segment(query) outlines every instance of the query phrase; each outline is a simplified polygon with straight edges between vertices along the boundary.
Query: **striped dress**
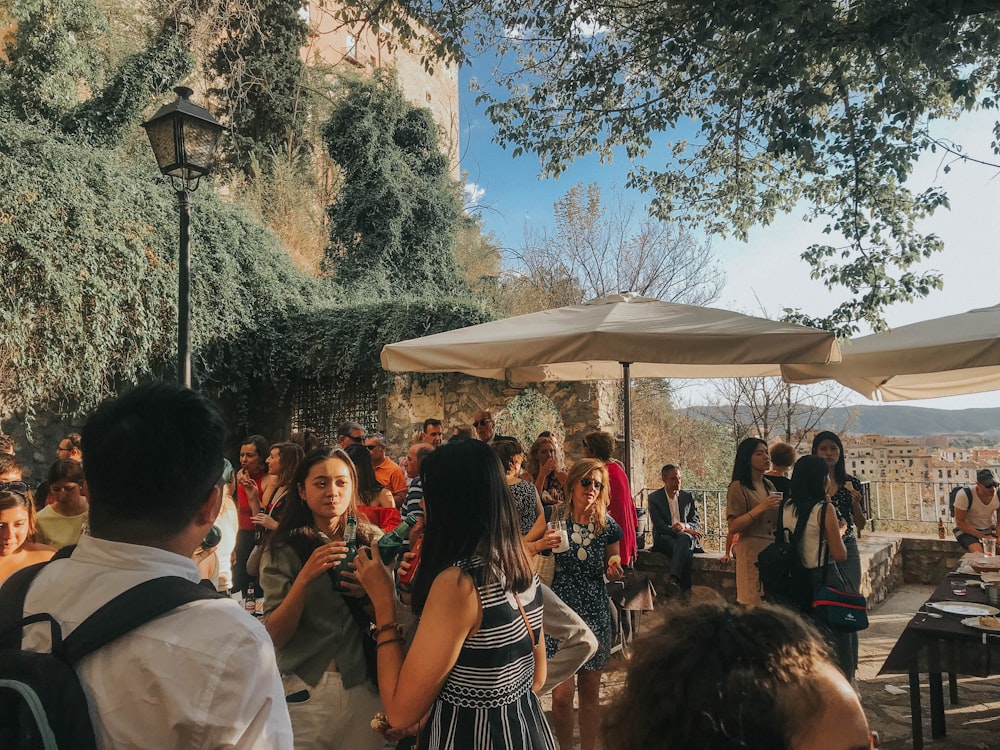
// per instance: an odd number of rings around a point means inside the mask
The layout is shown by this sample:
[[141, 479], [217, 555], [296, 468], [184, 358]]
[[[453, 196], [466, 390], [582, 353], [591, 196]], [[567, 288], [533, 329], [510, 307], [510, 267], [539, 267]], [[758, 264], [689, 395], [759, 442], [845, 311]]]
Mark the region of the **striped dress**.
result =
[[484, 584], [485, 565], [480, 557], [456, 563], [475, 580], [483, 608], [482, 625], [475, 635], [465, 641], [457, 660], [432, 707], [419, 744], [420, 749], [489, 750], [555, 750], [555, 744], [538, 699], [531, 690], [534, 670], [532, 647], [542, 625], [542, 593], [537, 581], [520, 597], [532, 629], [531, 641], [513, 595], [504, 592], [501, 583]]

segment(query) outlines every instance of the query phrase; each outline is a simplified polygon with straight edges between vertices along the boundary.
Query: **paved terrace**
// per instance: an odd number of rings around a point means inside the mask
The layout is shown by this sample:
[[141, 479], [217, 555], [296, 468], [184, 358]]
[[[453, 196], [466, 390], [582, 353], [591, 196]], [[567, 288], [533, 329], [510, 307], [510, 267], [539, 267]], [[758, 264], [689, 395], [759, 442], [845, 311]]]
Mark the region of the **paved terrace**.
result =
[[[947, 571], [953, 569], [962, 551], [955, 541], [932, 537], [865, 534], [861, 546], [867, 594], [876, 600], [870, 613], [870, 628], [860, 634], [860, 652], [856, 686], [872, 728], [880, 733], [880, 747], [895, 750], [912, 749], [910, 705], [906, 675], [877, 676], [879, 669], [915, 610], [928, 598]], [[946, 700], [947, 737], [937, 740], [931, 740], [928, 692], [925, 674], [921, 684], [925, 747], [960, 750], [995, 750], [1000, 747], [1000, 677], [983, 678], [959, 677], [959, 705], [953, 706]], [[731, 566], [721, 562], [716, 552], [697, 557], [696, 582], [708, 579], [709, 585], [695, 585], [692, 592], [692, 603], [727, 600], [733, 602], [734, 584], [730, 588], [727, 576], [734, 576]], [[623, 663], [615, 658], [602, 679], [602, 702], [608, 703], [621, 687], [625, 675]], [[641, 565], [656, 580], [664, 562], [651, 553], [642, 553]], [[640, 632], [656, 626], [663, 617], [664, 606], [653, 613], [644, 613]], [[542, 705], [549, 711], [550, 699], [546, 696]]]

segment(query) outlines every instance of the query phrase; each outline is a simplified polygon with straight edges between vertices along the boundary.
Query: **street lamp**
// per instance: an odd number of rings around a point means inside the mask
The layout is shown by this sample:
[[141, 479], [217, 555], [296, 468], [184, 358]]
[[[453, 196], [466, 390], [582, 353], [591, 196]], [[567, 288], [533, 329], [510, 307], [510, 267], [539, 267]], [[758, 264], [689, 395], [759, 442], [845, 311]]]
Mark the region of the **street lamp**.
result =
[[176, 87], [177, 100], [160, 108], [150, 120], [142, 124], [146, 131], [161, 173], [169, 177], [178, 197], [180, 216], [178, 308], [178, 380], [182, 385], [191, 386], [190, 281], [190, 225], [191, 194], [198, 186], [201, 177], [209, 174], [212, 169], [216, 150], [224, 128], [208, 110], [189, 102], [193, 91], [186, 87]]

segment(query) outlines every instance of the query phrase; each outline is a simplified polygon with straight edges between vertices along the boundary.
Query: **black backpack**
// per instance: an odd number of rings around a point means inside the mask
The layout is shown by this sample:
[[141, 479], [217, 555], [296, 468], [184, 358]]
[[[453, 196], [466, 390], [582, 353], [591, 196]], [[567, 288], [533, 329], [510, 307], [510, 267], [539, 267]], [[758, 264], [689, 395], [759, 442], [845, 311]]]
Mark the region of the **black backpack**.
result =
[[[40, 563], [14, 573], [0, 587], [0, 748], [7, 750], [96, 750], [97, 746], [86, 699], [74, 666], [83, 657], [147, 622], [188, 602], [222, 597], [213, 589], [176, 576], [151, 579], [128, 590], [103, 605], [63, 640], [58, 620], [46, 612], [23, 617], [24, 600], [34, 578], [47, 563]], [[51, 632], [51, 653], [39, 653], [21, 650], [22, 628], [28, 624], [48, 622]]]
[[971, 508], [972, 494], [971, 488], [967, 486], [959, 486], [952, 489], [949, 494], [949, 507], [950, 515], [953, 519], [955, 515], [954, 505], [959, 492], [964, 490], [967, 494], [969, 498]]
[[[775, 532], [775, 541], [759, 553], [756, 564], [766, 600], [771, 603], [779, 604], [803, 612], [810, 612], [816, 582], [812, 571], [804, 565], [799, 549], [805, 527], [815, 505], [811, 506], [808, 511], [799, 515], [794, 531], [790, 532], [783, 525], [783, 512], [788, 499], [782, 501], [779, 511], [778, 522]], [[821, 528], [825, 519], [821, 517]], [[826, 510], [824, 506], [823, 517]]]

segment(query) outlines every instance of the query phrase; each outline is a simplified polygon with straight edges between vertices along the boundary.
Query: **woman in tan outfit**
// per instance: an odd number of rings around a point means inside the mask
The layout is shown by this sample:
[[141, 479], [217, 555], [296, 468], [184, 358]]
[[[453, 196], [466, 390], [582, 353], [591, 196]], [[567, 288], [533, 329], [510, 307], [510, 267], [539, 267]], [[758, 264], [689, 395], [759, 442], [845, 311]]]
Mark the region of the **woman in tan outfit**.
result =
[[756, 563], [758, 553], [774, 541], [774, 532], [781, 496], [764, 474], [770, 467], [770, 457], [767, 443], [759, 438], [745, 438], [738, 447], [733, 468], [732, 480], [727, 492], [727, 517], [729, 534], [739, 533], [739, 541], [735, 548], [737, 583], [737, 600], [743, 605], [755, 605], [761, 603], [761, 590]]

